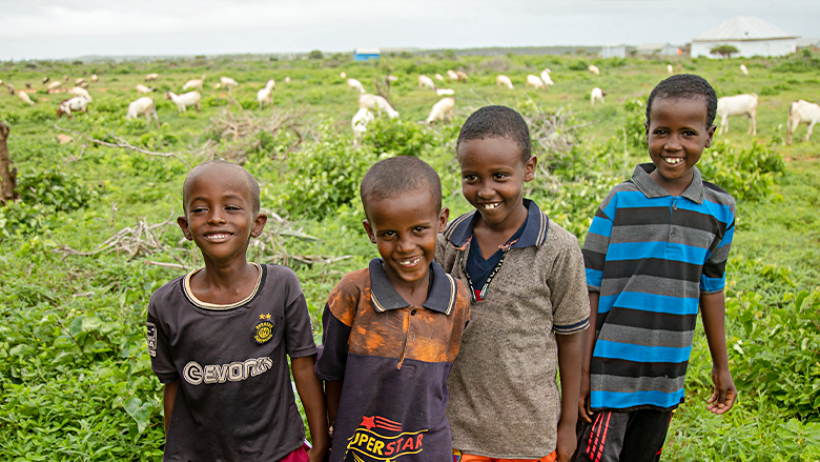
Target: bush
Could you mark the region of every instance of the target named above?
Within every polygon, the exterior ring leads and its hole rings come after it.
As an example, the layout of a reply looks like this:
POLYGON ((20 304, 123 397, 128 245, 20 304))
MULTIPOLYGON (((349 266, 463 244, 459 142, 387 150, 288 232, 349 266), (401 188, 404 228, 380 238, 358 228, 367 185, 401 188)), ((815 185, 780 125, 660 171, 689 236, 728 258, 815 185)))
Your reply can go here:
POLYGON ((767 148, 754 142, 750 149, 745 149, 738 152, 728 143, 718 142, 713 145, 711 149, 704 151, 702 158, 698 165, 705 179, 717 185, 731 193, 737 201, 748 200, 761 200, 771 194, 778 175, 785 171, 785 162, 782 156, 767 148))
POLYGON ((637 153, 646 151, 646 133, 645 129, 646 113, 646 106, 647 102, 645 98, 631 98, 624 102, 624 108, 626 111, 626 120, 624 128, 627 146, 637 153))
POLYGON ((774 72, 785 73, 817 72, 820 68, 820 55, 817 54, 808 49, 804 49, 797 53, 792 55, 772 69, 774 72))
POLYGON ((393 156, 400 155, 407 155, 420 157, 425 147, 433 141, 433 136, 430 131, 418 123, 396 119, 383 118, 375 120, 369 124, 363 140, 363 144, 372 146, 375 153, 388 153, 393 156))
POLYGON ((23 174, 18 181, 18 189, 22 202, 33 205, 38 204, 52 209, 56 211, 69 211, 82 208, 90 200, 97 195, 96 191, 85 184, 78 178, 61 172, 55 165, 47 170, 34 174, 23 174))

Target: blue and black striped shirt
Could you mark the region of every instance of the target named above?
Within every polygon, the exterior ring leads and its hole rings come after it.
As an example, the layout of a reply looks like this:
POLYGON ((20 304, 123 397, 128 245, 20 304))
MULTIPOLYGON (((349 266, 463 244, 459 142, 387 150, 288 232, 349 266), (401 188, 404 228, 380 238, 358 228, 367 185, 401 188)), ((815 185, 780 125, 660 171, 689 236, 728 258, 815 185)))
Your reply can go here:
POLYGON ((681 196, 673 196, 648 176, 656 166, 648 163, 636 166, 632 179, 613 188, 598 208, 583 248, 588 289, 600 295, 596 327, 596 340, 590 371, 591 407, 596 410, 673 409, 683 402, 685 376, 692 345, 700 295, 723 291, 725 281, 725 268, 734 232, 736 205, 731 195, 717 186, 702 180, 700 172, 695 168, 693 181, 681 196))

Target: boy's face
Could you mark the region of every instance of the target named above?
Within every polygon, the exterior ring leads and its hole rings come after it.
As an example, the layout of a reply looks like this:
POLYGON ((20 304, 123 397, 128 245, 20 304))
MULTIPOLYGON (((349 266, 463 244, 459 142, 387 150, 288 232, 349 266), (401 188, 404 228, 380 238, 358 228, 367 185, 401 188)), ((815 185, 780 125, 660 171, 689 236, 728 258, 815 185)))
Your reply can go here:
POLYGON ((203 167, 191 178, 184 197, 187 212, 185 216, 178 217, 178 223, 187 239, 193 240, 200 249, 205 259, 222 264, 226 264, 238 259, 244 261, 250 236, 257 237, 261 234, 268 216, 254 211, 254 204, 250 196, 250 189, 243 173, 233 168, 226 168, 217 164, 212 164, 203 167))
POLYGON ((434 259, 436 250, 437 234, 445 229, 449 213, 448 209, 437 210, 431 193, 424 189, 418 188, 395 197, 369 200, 366 209, 367 219, 362 222, 371 242, 377 244, 379 253, 384 261, 384 267, 390 281, 396 287, 413 284, 427 277, 429 266, 434 259))
POLYGON ((527 213, 523 207, 524 183, 532 180, 537 161, 536 157, 532 156, 525 162, 517 144, 509 138, 487 138, 463 141, 457 148, 457 156, 461 170, 463 195, 480 214, 488 224, 502 224, 520 217, 521 213, 527 213))
POLYGON ((701 157, 703 150, 710 147, 716 126, 709 127, 706 122, 707 110, 705 99, 701 97, 688 99, 656 99, 650 111, 650 120, 645 123, 647 141, 650 156, 657 169, 650 175, 662 186, 688 186, 692 180, 695 166, 701 157))

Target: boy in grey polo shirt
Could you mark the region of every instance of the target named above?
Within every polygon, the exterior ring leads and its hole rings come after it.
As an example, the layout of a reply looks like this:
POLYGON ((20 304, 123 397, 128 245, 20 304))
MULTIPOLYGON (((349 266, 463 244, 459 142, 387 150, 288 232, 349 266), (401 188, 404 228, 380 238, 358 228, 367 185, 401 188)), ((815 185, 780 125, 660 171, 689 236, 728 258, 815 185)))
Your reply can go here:
POLYGON ((580 383, 580 332, 588 327, 589 307, 582 255, 576 237, 548 219, 533 202, 523 198, 524 183, 532 180, 537 160, 531 153, 529 130, 523 118, 511 108, 491 105, 480 109, 469 117, 462 128, 457 143, 457 156, 461 170, 463 195, 477 210, 455 219, 439 237, 436 258, 447 271, 467 284, 472 296, 471 323, 464 333, 461 350, 448 380, 450 399, 447 414, 452 428, 454 460, 465 462, 513 459, 567 462, 575 449, 576 406, 580 383), (561 374, 561 394, 555 381, 558 368, 561 374))

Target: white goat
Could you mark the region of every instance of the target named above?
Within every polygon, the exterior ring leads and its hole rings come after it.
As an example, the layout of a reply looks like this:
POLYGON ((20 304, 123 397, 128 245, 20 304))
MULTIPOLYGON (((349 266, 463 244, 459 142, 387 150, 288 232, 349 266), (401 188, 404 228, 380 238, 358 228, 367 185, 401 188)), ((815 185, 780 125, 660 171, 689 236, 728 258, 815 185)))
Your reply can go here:
POLYGON ((64 113, 70 120, 72 117, 72 112, 87 112, 87 108, 88 100, 80 96, 76 96, 70 99, 62 101, 58 107, 56 114, 60 118, 64 113))
POLYGON ((354 133, 354 144, 357 144, 365 132, 368 124, 374 120, 373 114, 366 108, 360 108, 353 117, 351 121, 351 126, 354 133))
POLYGON ((418 85, 419 87, 431 90, 436 90, 436 86, 432 79, 425 75, 419 75, 418 80, 418 85))
POLYGON ((62 82, 58 80, 49 84, 47 88, 47 93, 57 93, 61 92, 62 82))
POLYGON ((353 78, 347 79, 347 81, 349 88, 350 89, 354 89, 360 92, 361 93, 366 93, 361 82, 353 78))
POLYGON ((792 102, 789 108, 789 113, 786 143, 792 145, 793 134, 801 123, 805 123, 808 127, 807 135, 801 140, 808 142, 813 131, 813 126, 820 121, 820 105, 802 100, 792 102))
POLYGON ((398 77, 393 75, 388 74, 387 79, 389 82, 393 83, 398 81, 398 77))
POLYGON ((458 81, 466 83, 468 80, 468 76, 465 72, 461 71, 457 71, 456 73, 458 81))
POLYGON ((138 93, 145 94, 155 91, 155 89, 147 87, 142 84, 137 84, 136 86, 136 90, 138 93))
POLYGON ((508 76, 499 74, 496 79, 496 85, 497 87, 502 86, 506 86, 506 87, 511 90, 515 88, 514 87, 511 80, 508 76))
POLYGON ((30 98, 27 93, 23 91, 20 91, 16 93, 19 98, 24 102, 30 105, 33 105, 34 103, 30 98))
POLYGON ((589 65, 588 67, 588 71, 596 75, 600 75, 600 71, 598 67, 594 65, 589 65))
POLYGON ((341 73, 340 71, 340 77, 344 79, 344 78, 348 77, 347 76, 346 72, 342 71, 341 73))
POLYGON ((548 86, 550 85, 554 85, 554 83, 551 78, 550 74, 550 70, 548 68, 541 72, 540 77, 544 84, 548 86))
POLYGON ((450 97, 446 97, 434 104, 428 117, 425 122, 432 125, 435 121, 440 120, 443 122, 451 120, 454 112, 455 102, 454 98, 450 97))
POLYGON ((268 105, 272 105, 273 103, 272 91, 275 87, 275 83, 274 79, 271 79, 267 82, 265 87, 257 92, 257 101, 261 110, 263 103, 268 105))
POLYGON ((748 134, 756 135, 756 109, 758 105, 758 94, 742 94, 740 95, 719 98, 717 106, 717 115, 721 117, 721 122, 718 134, 728 133, 728 118, 731 116, 738 116, 745 115, 750 118, 751 122, 748 134))
POLYGON ((220 77, 220 82, 222 86, 222 87, 226 88, 230 92, 231 92, 231 88, 236 87, 238 87, 238 83, 233 79, 228 77, 220 77))
POLYGON ((526 82, 526 88, 533 87, 537 90, 537 89, 541 89, 545 91, 548 89, 545 84, 538 76, 530 74, 531 75, 527 75, 526 82))
POLYGON ((70 93, 74 94, 75 96, 79 96, 84 98, 88 100, 88 101, 92 101, 92 97, 89 95, 88 91, 82 88, 76 87, 75 87, 70 90, 70 93))
POLYGON ((740 71, 745 75, 746 75, 750 74, 748 72, 747 66, 746 68, 745 64, 740 64, 739 69, 740 67, 740 71))
POLYGON ((147 122, 150 123, 152 115, 155 119, 157 127, 159 128, 159 120, 152 97, 142 97, 130 103, 126 115, 126 119, 135 119, 142 115, 146 117, 147 122))
POLYGON ((157 73, 150 73, 145 76, 144 81, 146 82, 158 80, 159 76, 157 73))
POLYGON ((436 94, 440 96, 443 95, 454 95, 454 93, 455 93, 453 89, 436 89, 436 94))
POLYGON ((286 76, 284 80, 285 83, 288 84, 292 81, 291 80, 289 76, 286 76))
POLYGON ((668 64, 667 67, 667 71, 669 75, 672 75, 673 73, 673 66, 670 64, 668 64))
POLYGON ((79 86, 84 83, 86 83, 86 79, 84 78, 77 78, 75 81, 75 85, 78 86, 79 86))
POLYGON ((446 79, 440 74, 436 73, 434 77, 435 77, 435 79, 443 82, 446 79))
POLYGON ((99 77, 95 74, 92 74, 90 78, 91 82, 95 83, 99 81, 99 77))
POLYGON ((207 76, 203 74, 203 75, 200 79, 196 79, 190 80, 185 83, 182 88, 184 90, 194 89, 195 88, 201 91, 202 91, 202 89, 203 83, 206 77, 207 76))
POLYGON ((181 95, 177 95, 170 91, 166 93, 166 99, 171 100, 178 106, 178 112, 186 112, 186 108, 189 106, 194 106, 197 112, 200 112, 200 104, 201 96, 199 92, 195 91, 189 92, 181 95))
POLYGON ((597 87, 596 87, 592 89, 590 98, 591 100, 591 105, 594 105, 596 100, 600 101, 600 103, 604 104, 604 98, 603 98, 606 94, 606 92, 601 89, 597 87))
POLYGON ((359 107, 379 112, 386 112, 391 119, 396 118, 400 115, 398 112, 394 110, 387 100, 381 96, 368 94, 362 94, 359 98, 359 107))
POLYGON ((458 76, 456 72, 452 70, 447 70, 446 72, 448 80, 458 80, 458 76))

